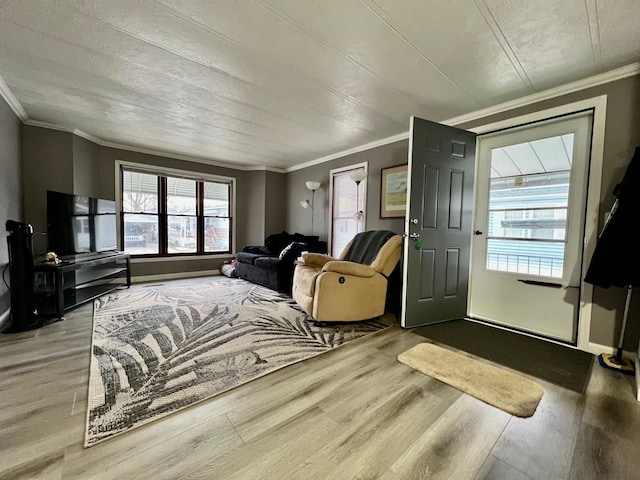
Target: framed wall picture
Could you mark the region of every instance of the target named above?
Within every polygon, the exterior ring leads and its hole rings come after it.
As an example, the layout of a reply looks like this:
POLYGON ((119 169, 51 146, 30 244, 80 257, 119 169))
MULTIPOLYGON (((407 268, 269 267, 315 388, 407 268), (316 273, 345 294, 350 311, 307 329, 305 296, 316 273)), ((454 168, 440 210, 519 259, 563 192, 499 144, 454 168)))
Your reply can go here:
POLYGON ((404 217, 406 208, 407 196, 407 174, 408 164, 386 168, 381 170, 381 203, 380 218, 404 217))

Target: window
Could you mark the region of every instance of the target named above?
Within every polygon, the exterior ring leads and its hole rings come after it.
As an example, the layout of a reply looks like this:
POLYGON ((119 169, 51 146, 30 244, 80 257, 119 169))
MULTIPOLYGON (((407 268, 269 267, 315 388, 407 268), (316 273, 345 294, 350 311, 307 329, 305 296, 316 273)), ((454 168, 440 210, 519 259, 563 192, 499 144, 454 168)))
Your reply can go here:
POLYGON ((535 173, 514 177, 499 177, 491 179, 488 219, 487 255, 486 268, 490 270, 524 273, 531 275, 550 276, 560 278, 563 273, 563 262, 566 238, 567 216, 570 170, 545 173, 535 173))
POLYGON ((330 171, 330 191, 331 211, 330 240, 330 253, 335 256, 339 255, 347 244, 356 234, 365 230, 365 222, 356 222, 353 217, 356 212, 365 211, 366 199, 366 180, 362 181, 358 189, 355 182, 349 178, 349 174, 356 171, 367 171, 367 162, 330 171))
POLYGON ((160 179, 158 175, 137 172, 122 169, 122 199, 121 208, 122 214, 123 250, 132 254, 153 254, 157 255, 160 253, 158 237, 159 227, 159 205, 158 196, 160 179))
POLYGON ((167 256, 224 253, 231 253, 231 224, 231 204, 233 179, 225 178, 198 179, 167 172, 153 172, 121 165, 121 220, 122 243, 124 251, 136 255, 167 256))

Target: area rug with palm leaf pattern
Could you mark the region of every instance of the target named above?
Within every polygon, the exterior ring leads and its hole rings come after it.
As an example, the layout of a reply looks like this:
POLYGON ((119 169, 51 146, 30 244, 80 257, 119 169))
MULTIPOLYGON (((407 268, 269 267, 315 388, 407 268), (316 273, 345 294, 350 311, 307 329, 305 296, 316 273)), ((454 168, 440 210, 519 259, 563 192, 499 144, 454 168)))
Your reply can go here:
POLYGON ((382 320, 343 324, 319 325, 304 313, 290 297, 242 280, 223 277, 210 277, 197 281, 182 281, 156 285, 139 285, 104 296, 95 300, 85 446, 89 446, 182 409, 284 367, 325 352, 351 341, 390 326, 382 320))

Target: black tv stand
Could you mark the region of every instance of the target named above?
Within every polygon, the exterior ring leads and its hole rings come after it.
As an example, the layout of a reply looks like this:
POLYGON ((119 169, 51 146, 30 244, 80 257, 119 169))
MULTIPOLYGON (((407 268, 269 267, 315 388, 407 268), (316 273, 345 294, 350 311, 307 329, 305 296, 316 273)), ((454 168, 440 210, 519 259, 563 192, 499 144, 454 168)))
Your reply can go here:
POLYGON ((130 254, 122 252, 115 251, 93 254, 86 254, 60 257, 63 263, 55 264, 44 263, 44 258, 34 259, 34 281, 35 299, 38 316, 62 318, 65 311, 122 287, 129 287, 131 283, 130 268, 130 254))

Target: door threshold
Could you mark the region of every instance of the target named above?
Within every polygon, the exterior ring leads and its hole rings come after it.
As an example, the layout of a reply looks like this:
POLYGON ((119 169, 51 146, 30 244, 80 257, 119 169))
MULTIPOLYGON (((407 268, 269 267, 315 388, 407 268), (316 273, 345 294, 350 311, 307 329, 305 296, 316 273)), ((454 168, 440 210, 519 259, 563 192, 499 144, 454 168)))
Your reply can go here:
POLYGON ((510 327, 485 319, 467 315, 463 319, 477 323, 486 325, 495 328, 519 334, 533 338, 542 340, 559 345, 579 350, 577 346, 577 342, 571 342, 559 340, 545 335, 532 333, 525 330, 514 327, 510 327))

